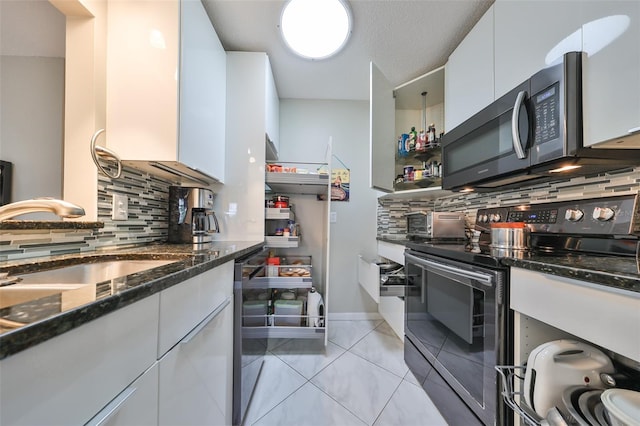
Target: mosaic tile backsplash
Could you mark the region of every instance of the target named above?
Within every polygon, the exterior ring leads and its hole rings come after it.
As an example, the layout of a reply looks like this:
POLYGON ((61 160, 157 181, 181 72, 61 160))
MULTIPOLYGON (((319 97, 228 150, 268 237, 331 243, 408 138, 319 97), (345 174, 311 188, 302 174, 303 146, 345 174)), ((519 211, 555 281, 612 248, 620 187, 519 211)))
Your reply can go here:
POLYGON ((64 229, 50 230, 3 230, 0 234, 0 261, 52 255, 85 252, 107 247, 147 243, 167 240, 168 222, 168 197, 170 182, 131 168, 124 167, 120 179, 111 179, 99 174, 98 181, 98 221, 104 223, 104 227, 99 229, 90 229, 68 230, 64 229), (128 219, 124 221, 112 221, 111 216, 112 198, 114 194, 122 194, 128 196, 128 219))
POLYGON ((640 192, 640 166, 593 176, 581 177, 554 183, 542 183, 509 190, 484 193, 461 194, 457 193, 440 197, 434 200, 404 199, 381 199, 378 205, 377 214, 378 218, 377 233, 378 237, 406 239, 406 220, 404 215, 406 212, 423 210, 430 211, 465 211, 468 225, 473 226, 475 222, 475 216, 478 208, 505 206, 566 200, 593 198, 634 193, 640 192))

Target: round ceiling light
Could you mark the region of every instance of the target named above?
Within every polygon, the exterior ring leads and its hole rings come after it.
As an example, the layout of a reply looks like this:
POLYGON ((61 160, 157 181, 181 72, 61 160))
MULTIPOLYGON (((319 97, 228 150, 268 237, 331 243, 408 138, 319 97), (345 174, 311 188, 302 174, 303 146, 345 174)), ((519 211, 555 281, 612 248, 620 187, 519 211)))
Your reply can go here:
POLYGON ((350 11, 345 0, 289 0, 285 5, 282 12, 280 22, 280 28, 284 41, 291 50, 300 56, 314 60, 328 58, 341 50, 346 43, 351 33, 352 20, 350 11))

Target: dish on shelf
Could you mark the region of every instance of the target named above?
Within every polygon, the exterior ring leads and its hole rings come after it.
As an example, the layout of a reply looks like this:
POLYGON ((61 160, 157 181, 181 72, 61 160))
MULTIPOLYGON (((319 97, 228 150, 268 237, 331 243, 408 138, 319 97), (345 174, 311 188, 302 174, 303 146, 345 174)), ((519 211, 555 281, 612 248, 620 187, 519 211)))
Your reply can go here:
POLYGON ((606 390, 601 394, 601 399, 611 424, 614 426, 640 425, 640 392, 624 389, 615 388, 606 390))

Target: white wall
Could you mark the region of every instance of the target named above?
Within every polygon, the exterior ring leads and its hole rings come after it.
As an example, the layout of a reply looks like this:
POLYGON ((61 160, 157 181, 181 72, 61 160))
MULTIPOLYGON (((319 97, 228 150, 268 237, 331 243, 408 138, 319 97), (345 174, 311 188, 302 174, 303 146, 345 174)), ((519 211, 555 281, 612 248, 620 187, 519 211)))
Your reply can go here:
MULTIPOLYGON (((280 141, 279 160, 295 162, 324 162, 326 146, 330 136, 333 140, 333 153, 351 170, 350 197, 349 202, 331 202, 331 210, 337 214, 337 222, 330 225, 330 291, 327 305, 329 315, 355 313, 377 313, 377 305, 357 283, 357 257, 359 253, 371 258, 376 257, 376 228, 377 192, 369 188, 369 103, 365 101, 330 101, 282 99, 280 105, 280 141)), ((343 168, 341 164, 334 158, 333 168, 343 168)), ((305 233, 313 232, 313 229, 304 229, 305 233)))
MULTIPOLYGON (((13 163, 12 201, 46 196, 60 198, 62 191, 65 42, 65 17, 47 1, 33 2, 0 2, 0 54, 0 94, 0 159, 13 163)), ((54 214, 30 214, 27 219, 59 219, 54 214)))

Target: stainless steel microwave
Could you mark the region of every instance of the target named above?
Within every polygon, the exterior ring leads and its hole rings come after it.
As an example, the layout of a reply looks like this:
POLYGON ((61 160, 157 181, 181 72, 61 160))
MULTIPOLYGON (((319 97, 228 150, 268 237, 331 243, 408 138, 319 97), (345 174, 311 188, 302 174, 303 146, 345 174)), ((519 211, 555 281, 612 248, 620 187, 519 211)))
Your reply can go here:
POLYGON ((570 52, 565 54, 560 62, 538 72, 478 113, 444 135, 442 139, 443 188, 457 190, 468 187, 480 190, 489 190, 513 186, 522 182, 535 180, 562 179, 564 173, 568 177, 602 172, 640 164, 640 150, 624 149, 593 149, 583 147, 582 119, 583 99, 582 86, 583 52, 570 52))

